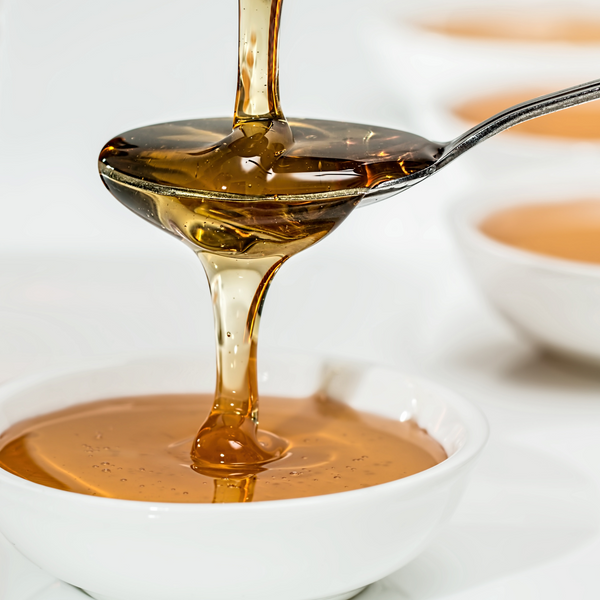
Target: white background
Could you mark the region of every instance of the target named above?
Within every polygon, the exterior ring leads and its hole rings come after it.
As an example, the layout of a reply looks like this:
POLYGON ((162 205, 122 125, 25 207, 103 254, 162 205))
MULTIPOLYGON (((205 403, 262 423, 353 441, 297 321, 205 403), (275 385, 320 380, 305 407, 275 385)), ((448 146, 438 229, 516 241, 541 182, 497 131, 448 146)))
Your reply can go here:
MULTIPOLYGON (((94 356, 212 345, 211 310, 203 273, 191 251, 126 211, 105 191, 97 175, 96 158, 102 144, 117 133, 141 125, 180 118, 227 115, 232 112, 236 75, 237 6, 234 0, 109 0, 101 2, 30 0, 4 0, 0 37, 0 379, 6 379, 43 367, 94 356)), ((354 213, 334 235, 285 265, 272 286, 261 327, 261 345, 340 354, 385 363, 430 376, 459 391, 484 409, 492 425, 492 439, 463 503, 451 525, 421 558, 365 593, 365 600, 597 599, 600 595, 600 495, 600 376, 597 370, 542 357, 520 339, 482 301, 463 267, 444 224, 446 205, 469 180, 469 172, 455 165, 406 194, 354 213)), ((379 34, 368 17, 396 2, 344 0, 285 0, 281 46, 281 94, 285 113, 403 127, 402 100, 390 94, 383 72, 397 79, 405 76, 402 55, 380 56, 385 69, 375 68, 371 41, 379 34)), ((0 600, 23 600, 26 570, 0 552, 0 600)))

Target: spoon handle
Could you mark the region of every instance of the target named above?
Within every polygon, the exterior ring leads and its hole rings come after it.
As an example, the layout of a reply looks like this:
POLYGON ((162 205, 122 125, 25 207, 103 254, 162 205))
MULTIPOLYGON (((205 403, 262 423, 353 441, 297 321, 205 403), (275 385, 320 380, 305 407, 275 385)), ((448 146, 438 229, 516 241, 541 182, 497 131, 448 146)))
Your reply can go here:
POLYGON ((446 144, 444 153, 436 164, 436 170, 442 167, 479 143, 513 126, 542 115, 547 114, 600 98, 600 79, 599 79, 523 102, 505 110, 489 118, 446 144))

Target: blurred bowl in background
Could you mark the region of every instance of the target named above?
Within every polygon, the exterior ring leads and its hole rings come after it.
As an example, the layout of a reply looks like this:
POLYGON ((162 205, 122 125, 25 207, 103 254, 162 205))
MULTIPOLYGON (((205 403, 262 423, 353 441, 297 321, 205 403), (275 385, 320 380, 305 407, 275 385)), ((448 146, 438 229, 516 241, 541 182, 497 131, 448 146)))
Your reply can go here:
MULTIPOLYGON (((370 31, 378 31, 369 37, 368 44, 390 93, 403 108, 408 129, 435 140, 448 141, 470 128, 477 119, 468 119, 457 110, 472 102, 492 100, 477 116, 490 116, 516 102, 598 78, 600 59, 600 5, 590 1, 573 3, 562 0, 552 5, 536 0, 476 2, 465 0, 450 3, 443 0, 432 0, 399 8, 397 3, 385 3, 371 18, 370 31)), ((460 167, 467 178, 486 178, 492 175, 512 177, 535 167, 587 164, 591 167, 600 157, 600 140, 533 135, 523 129, 500 134, 461 159, 460 167)))
MULTIPOLYGON (((527 75, 532 86, 538 78, 557 77, 562 73, 575 82, 597 78, 600 55, 600 6, 594 1, 572 3, 563 0, 551 5, 541 0, 495 1, 485 3, 463 0, 451 3, 443 0, 430 0, 399 8, 397 3, 387 3, 372 15, 371 25, 378 35, 369 37, 369 46, 380 59, 374 63, 383 69, 390 89, 410 102, 416 124, 429 126, 423 110, 423 102, 428 103, 430 98, 463 89, 465 100, 486 90, 482 77, 491 82, 498 78, 505 82, 527 75), (515 35, 466 35, 460 33, 459 23, 471 24, 471 31, 478 24, 489 31, 492 24, 505 24, 496 28, 508 32, 513 25, 515 35), (583 28, 587 36, 579 43, 573 33, 583 28), (391 77, 395 73, 401 73, 403 77, 391 77)), ((435 137, 435 131, 423 130, 423 134, 435 137)))
MULTIPOLYGON (((586 104, 534 119, 510 129, 489 140, 467 155, 467 162, 474 176, 488 177, 491 172, 506 176, 520 176, 532 169, 543 169, 551 166, 563 169, 595 170, 600 160, 600 101, 586 104)), ((486 91, 473 94, 467 99, 462 89, 456 89, 444 95, 431 99, 432 120, 443 137, 449 139, 509 107, 524 101, 583 82, 585 78, 573 79, 573 75, 538 76, 533 80, 528 74, 519 74, 505 80, 486 80, 483 76, 481 86, 486 91)))
MULTIPOLYGON (((481 231, 481 224, 492 215, 508 208, 527 205, 574 203, 582 200, 598 202, 600 208, 600 178, 578 178, 576 173, 566 173, 558 177, 551 170, 539 170, 534 177, 494 187, 492 193, 490 183, 473 190, 453 205, 450 217, 455 236, 476 281, 491 304, 527 338, 539 347, 564 356, 595 363, 600 363, 600 264, 563 259, 522 249, 493 239, 481 231)), ((599 207, 598 234, 600 240, 600 211, 599 207)))

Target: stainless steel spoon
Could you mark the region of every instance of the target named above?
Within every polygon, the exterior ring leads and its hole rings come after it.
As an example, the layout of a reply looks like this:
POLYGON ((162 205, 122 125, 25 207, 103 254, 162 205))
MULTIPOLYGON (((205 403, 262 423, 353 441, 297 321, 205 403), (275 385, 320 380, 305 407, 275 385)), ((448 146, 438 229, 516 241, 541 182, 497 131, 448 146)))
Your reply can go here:
POLYGON ((434 174, 461 155, 475 146, 493 136, 513 126, 537 117, 591 101, 600 98, 600 79, 599 79, 529 100, 509 108, 495 115, 470 129, 450 142, 439 144, 444 150, 436 161, 419 171, 415 172, 408 176, 384 182, 368 191, 359 205, 363 206, 374 203, 405 190, 420 182, 434 174))

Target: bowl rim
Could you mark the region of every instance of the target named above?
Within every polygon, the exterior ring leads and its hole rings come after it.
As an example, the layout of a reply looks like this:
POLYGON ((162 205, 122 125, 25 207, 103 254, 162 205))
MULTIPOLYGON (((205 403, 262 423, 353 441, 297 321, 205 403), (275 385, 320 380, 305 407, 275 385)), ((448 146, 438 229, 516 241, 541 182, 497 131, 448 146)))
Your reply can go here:
MULTIPOLYGON (((377 494, 396 494, 401 491, 410 494, 434 480, 442 480, 453 472, 458 471, 477 458, 487 443, 489 436, 489 423, 480 408, 453 391, 421 377, 410 376, 410 381, 415 382, 434 395, 441 398, 457 412, 467 432, 463 446, 440 463, 426 470, 404 478, 366 488, 310 497, 262 501, 239 504, 179 503, 173 502, 156 502, 97 497, 56 489, 29 481, 0 468, 0 484, 19 488, 27 493, 93 508, 99 505, 106 509, 169 514, 175 515, 209 511, 225 511, 235 513, 242 511, 284 510, 290 508, 338 505, 345 502, 352 503, 377 494)), ((121 355, 117 358, 85 360, 75 366, 48 368, 10 381, 0 386, 0 405, 18 393, 80 373, 108 369, 149 360, 172 359, 177 356, 189 358, 190 354, 153 352, 121 355)), ((310 356, 322 361, 332 360, 336 363, 357 364, 371 368, 381 368, 407 378, 400 370, 372 362, 340 359, 330 355, 292 351, 285 351, 285 355, 310 356)), ((271 355, 281 357, 282 351, 278 350, 271 355)))
POLYGON ((484 218, 499 210, 518 205, 525 205, 582 200, 587 196, 591 199, 595 192, 590 190, 569 196, 544 197, 543 191, 537 193, 524 189, 514 194, 514 184, 511 189, 507 187, 504 195, 498 192, 482 201, 480 193, 472 192, 451 203, 448 213, 448 220, 458 240, 497 258, 535 270, 567 276, 576 276, 594 279, 600 279, 600 265, 555 257, 518 248, 494 239, 483 233, 478 226, 484 218), (506 194, 510 194, 512 188, 512 195, 507 198, 506 194))

